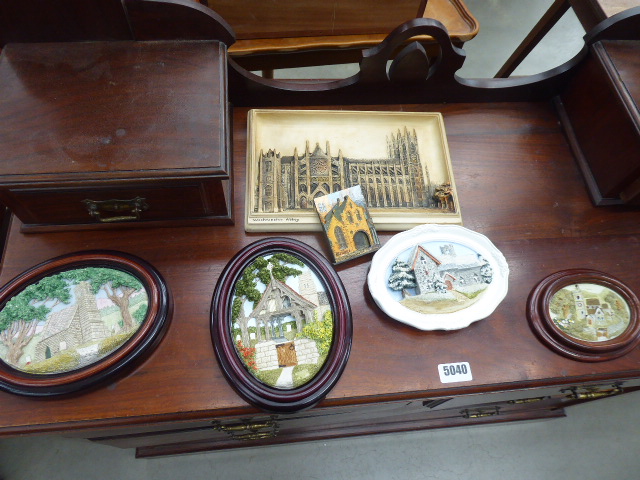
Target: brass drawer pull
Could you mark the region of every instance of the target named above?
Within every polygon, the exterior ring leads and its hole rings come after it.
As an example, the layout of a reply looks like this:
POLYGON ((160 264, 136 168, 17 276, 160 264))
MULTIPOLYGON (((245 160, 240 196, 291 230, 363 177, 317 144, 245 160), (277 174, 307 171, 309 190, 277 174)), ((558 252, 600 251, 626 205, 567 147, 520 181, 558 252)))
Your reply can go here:
POLYGON ((275 419, 269 419, 260 421, 242 420, 238 423, 228 424, 222 424, 214 421, 213 428, 218 431, 227 433, 232 439, 240 441, 247 441, 264 439, 276 437, 279 431, 279 426, 275 419))
POLYGON ((141 197, 135 197, 134 199, 128 200, 118 200, 114 199, 101 201, 86 199, 83 201, 91 217, 103 223, 110 223, 115 222, 140 220, 141 212, 149 209, 146 199, 141 197), (123 212, 130 212, 130 215, 117 215, 104 217, 104 213, 111 214, 119 214, 123 212))
POLYGON ((218 428, 220 431, 229 432, 235 432, 248 430, 251 431, 257 431, 261 429, 269 428, 273 427, 274 422, 264 422, 262 423, 243 423, 227 425, 219 425, 218 428))
POLYGON ((614 386, 613 388, 606 390, 590 390, 583 392, 579 392, 577 388, 572 388, 570 394, 566 397, 575 400, 589 400, 608 397, 624 393, 624 389, 619 386, 614 386))
POLYGON ((539 402, 544 400, 548 398, 548 397, 544 396, 546 397, 538 397, 528 398, 513 400, 509 400, 508 403, 511 404, 526 404, 539 402))
POLYGON ((267 432, 249 433, 234 435, 232 437, 234 440, 243 441, 259 440, 263 439, 272 438, 276 437, 277 433, 269 431, 267 432))
POLYGON ((496 407, 490 410, 482 409, 473 410, 471 411, 467 409, 461 411, 462 416, 467 419, 474 418, 482 418, 494 416, 499 415, 500 411, 500 407, 496 407))

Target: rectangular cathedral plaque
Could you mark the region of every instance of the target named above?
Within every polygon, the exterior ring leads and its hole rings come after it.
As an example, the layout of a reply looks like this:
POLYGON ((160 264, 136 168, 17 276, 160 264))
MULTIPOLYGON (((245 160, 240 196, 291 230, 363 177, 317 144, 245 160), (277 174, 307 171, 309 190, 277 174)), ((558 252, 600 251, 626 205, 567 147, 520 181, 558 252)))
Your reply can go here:
POLYGON ((248 116, 247 183, 245 225, 246 231, 321 231, 322 227, 314 208, 314 199, 360 185, 376 229, 390 231, 404 230, 423 223, 461 224, 461 215, 441 113, 427 113, 253 109, 248 116))

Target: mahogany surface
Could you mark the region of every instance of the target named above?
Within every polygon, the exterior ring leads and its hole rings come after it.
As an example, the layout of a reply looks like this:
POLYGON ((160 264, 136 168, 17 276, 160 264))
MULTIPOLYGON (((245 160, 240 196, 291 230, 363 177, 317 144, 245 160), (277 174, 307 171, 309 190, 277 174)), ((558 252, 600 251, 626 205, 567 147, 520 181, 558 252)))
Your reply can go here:
POLYGON ((575 139, 573 147, 582 163, 587 177, 592 179, 590 190, 595 202, 601 204, 605 202, 635 204, 640 203, 640 110, 637 105, 640 99, 639 62, 640 42, 636 40, 602 40, 592 45, 589 55, 561 97, 563 110, 566 114, 566 128, 575 139), (616 142, 602 141, 614 137, 616 142))
MULTIPOLYGON (((353 107, 362 110, 434 111, 443 113, 464 225, 488 236, 504 254, 511 270, 508 296, 490 317, 461 330, 448 332, 422 332, 390 319, 376 307, 364 283, 370 259, 362 258, 336 267, 347 291, 353 314, 353 340, 351 356, 340 380, 319 407, 335 407, 508 390, 640 377, 640 353, 638 349, 616 360, 594 364, 564 358, 541 344, 530 329, 525 315, 527 295, 542 278, 560 269, 589 268, 611 273, 637 292, 640 288, 640 272, 630 260, 640 256, 640 211, 593 206, 550 101, 491 104, 433 104, 353 107), (473 381, 446 385, 439 382, 438 363, 469 361, 473 374, 473 381)), ((222 418, 226 415, 256 413, 227 383, 217 363, 209 334, 209 309, 216 281, 229 259, 244 246, 270 234, 245 234, 242 225, 245 189, 246 108, 237 108, 233 114, 234 198, 235 226, 23 234, 15 217, 11 224, 0 276, 3 284, 29 267, 55 256, 80 250, 107 248, 134 254, 154 265, 164 278, 174 297, 174 311, 169 330, 152 355, 132 372, 94 390, 64 398, 33 399, 0 392, 0 432, 5 435, 203 419, 222 418)), ((321 232, 285 234, 330 255, 321 232)), ((383 244, 391 233, 381 233, 383 244)))

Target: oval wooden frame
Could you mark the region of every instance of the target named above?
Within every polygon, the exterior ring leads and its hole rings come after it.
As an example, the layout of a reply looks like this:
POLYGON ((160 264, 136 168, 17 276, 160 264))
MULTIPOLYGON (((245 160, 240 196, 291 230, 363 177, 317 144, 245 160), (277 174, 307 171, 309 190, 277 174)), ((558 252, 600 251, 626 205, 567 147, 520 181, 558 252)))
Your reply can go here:
POLYGON ((123 271, 136 277, 142 282, 147 292, 149 301, 146 319, 130 339, 114 351, 95 363, 68 372, 51 374, 32 374, 21 371, 0 360, 0 389, 16 394, 41 397, 61 395, 84 390, 118 374, 127 369, 146 355, 158 344, 167 328, 171 316, 172 306, 170 294, 162 277, 151 265, 133 255, 112 251, 85 251, 57 257, 36 265, 8 282, 0 291, 0 311, 8 301, 27 287, 43 278, 63 271, 87 267, 104 267, 123 271))
POLYGON ((527 316, 532 329, 541 341, 554 351, 572 359, 590 362, 596 362, 610 360, 624 355, 636 347, 640 341, 640 303, 637 297, 630 288, 617 279, 603 272, 587 269, 572 269, 557 272, 545 278, 532 290, 527 302, 527 316), (622 297, 629 307, 630 315, 630 321, 628 326, 622 334, 613 339, 600 342, 583 341, 568 335, 555 325, 549 313, 549 304, 554 294, 564 287, 578 283, 590 283, 600 285, 612 290, 622 297))
POLYGON ((211 335, 216 355, 224 373, 232 387, 249 403, 265 411, 279 413, 287 413, 299 411, 314 406, 328 393, 338 380, 347 363, 351 347, 352 333, 351 313, 347 295, 341 280, 327 259, 318 252, 302 242, 287 238, 273 237, 254 242, 236 254, 229 262, 220 276, 213 295, 211 310, 211 335), (248 372, 236 351, 233 339, 230 320, 233 292, 236 284, 246 267, 258 257, 272 253, 287 253, 300 258, 316 275, 324 284, 329 302, 334 315, 334 331, 331 349, 323 366, 313 379, 300 387, 288 390, 276 389, 261 382, 248 372))

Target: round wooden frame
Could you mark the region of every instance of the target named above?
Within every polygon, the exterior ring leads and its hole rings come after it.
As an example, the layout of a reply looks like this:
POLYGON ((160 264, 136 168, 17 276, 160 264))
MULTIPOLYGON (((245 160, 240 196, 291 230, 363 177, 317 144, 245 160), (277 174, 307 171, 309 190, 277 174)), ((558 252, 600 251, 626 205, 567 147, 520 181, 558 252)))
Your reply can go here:
POLYGON ((0 291, 0 310, 14 296, 29 286, 48 276, 64 271, 88 267, 104 267, 123 271, 132 275, 142 282, 148 296, 148 308, 146 317, 136 332, 125 343, 103 358, 82 368, 61 373, 47 374, 34 374, 21 371, 0 360, 0 389, 16 394, 42 397, 68 394, 94 386, 116 375, 129 368, 152 350, 160 341, 170 320, 172 305, 169 292, 163 279, 153 267, 139 258, 121 252, 103 251, 87 251, 57 257, 35 266, 9 281, 0 291))
POLYGON ((258 241, 246 247, 235 255, 226 266, 219 279, 214 292, 211 309, 211 335, 216 355, 224 373, 232 387, 249 403, 265 411, 281 413, 293 412, 312 407, 328 393, 338 380, 347 362, 351 347, 352 331, 351 313, 347 295, 341 280, 329 262, 318 252, 302 242, 286 238, 274 237, 258 241), (232 326, 230 322, 234 288, 245 268, 260 256, 274 253, 286 253, 296 256, 308 266, 324 284, 326 292, 334 317, 334 331, 331 349, 324 364, 318 373, 307 383, 294 389, 284 390, 271 387, 261 382, 248 371, 236 351, 232 333, 232 326))
POLYGON ((590 362, 606 361, 622 356, 634 349, 640 342, 640 322, 639 318, 640 302, 634 293, 620 281, 605 273, 594 270, 584 269, 571 269, 557 272, 545 278, 532 290, 527 303, 527 316, 532 329, 542 342, 554 351, 572 359, 590 362), (589 283, 599 285, 610 289, 619 295, 628 304, 630 315, 629 324, 622 334, 610 340, 595 342, 580 340, 565 333, 553 322, 549 309, 550 302, 554 294, 564 287, 581 283, 589 283))

